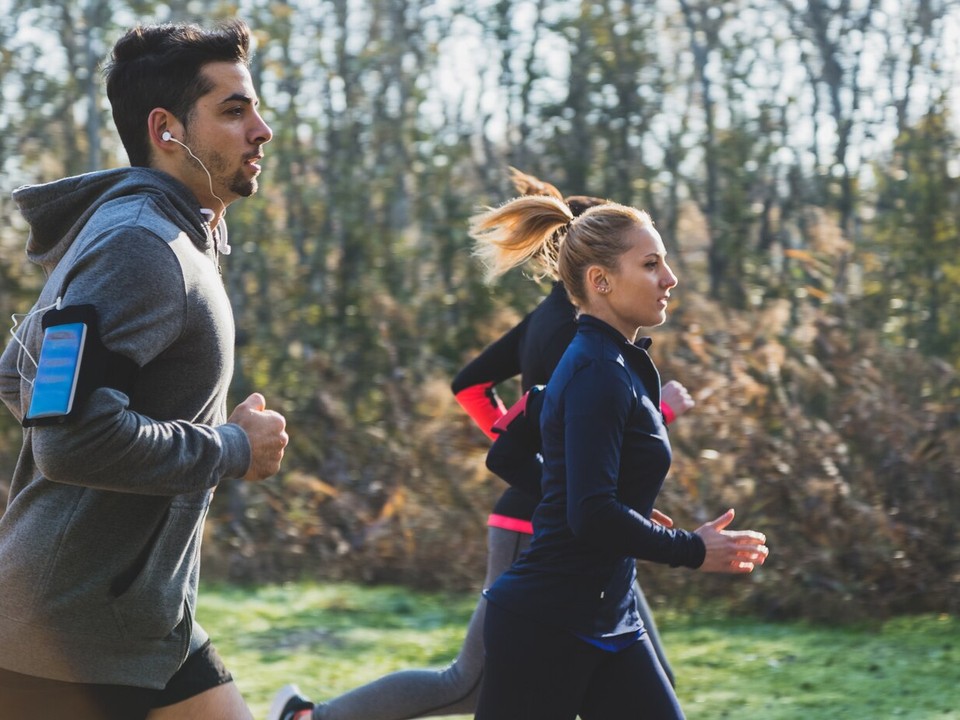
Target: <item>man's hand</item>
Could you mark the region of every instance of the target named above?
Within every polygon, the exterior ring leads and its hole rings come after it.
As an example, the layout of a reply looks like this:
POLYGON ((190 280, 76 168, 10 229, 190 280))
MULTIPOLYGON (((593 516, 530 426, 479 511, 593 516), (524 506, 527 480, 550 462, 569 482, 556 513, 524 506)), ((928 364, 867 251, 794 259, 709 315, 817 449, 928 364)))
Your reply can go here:
POLYGON ((245 432, 251 445, 251 462, 247 472, 243 479, 249 481, 260 481, 277 473, 279 469, 289 437, 285 431, 285 418, 277 412, 265 409, 265 399, 260 393, 254 393, 235 408, 228 419, 229 423, 238 424, 245 432))

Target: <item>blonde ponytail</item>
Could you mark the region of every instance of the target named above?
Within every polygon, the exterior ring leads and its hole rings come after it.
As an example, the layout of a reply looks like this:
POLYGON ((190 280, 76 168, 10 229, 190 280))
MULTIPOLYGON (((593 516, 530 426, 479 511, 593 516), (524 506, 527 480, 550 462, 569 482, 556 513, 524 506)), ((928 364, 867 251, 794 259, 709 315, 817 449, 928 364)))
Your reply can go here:
POLYGON ((472 217, 469 222, 469 234, 476 242, 473 253, 485 265, 485 281, 490 282, 514 267, 530 262, 537 266, 538 275, 557 278, 557 244, 554 239, 557 233, 566 229, 573 217, 572 212, 561 198, 543 195, 531 195, 514 199, 496 208, 488 209, 472 217))

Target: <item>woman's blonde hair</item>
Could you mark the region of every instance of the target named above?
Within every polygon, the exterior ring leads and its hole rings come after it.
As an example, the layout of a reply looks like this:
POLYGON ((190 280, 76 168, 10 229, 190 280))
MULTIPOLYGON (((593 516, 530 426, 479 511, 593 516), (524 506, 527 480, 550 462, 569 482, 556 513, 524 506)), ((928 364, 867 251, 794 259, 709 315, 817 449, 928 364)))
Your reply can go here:
MULTIPOLYGON (((566 197, 552 184, 510 166, 510 178, 517 192, 523 196, 546 196, 561 202, 570 210, 570 215, 551 235, 549 244, 538 244, 534 247, 529 246, 530 237, 527 231, 509 241, 489 235, 472 221, 470 228, 471 235, 478 241, 474 251, 486 268, 485 281, 491 282, 508 270, 527 263, 532 268, 534 278, 538 280, 547 277, 556 280, 560 279, 557 273, 557 253, 560 240, 571 217, 579 216, 587 209, 607 202, 604 198, 577 195, 566 197)), ((536 227, 524 229, 536 231, 536 227)), ((541 217, 540 222, 549 222, 541 217)), ((479 220, 479 214, 473 221, 479 220)))
POLYGON ((572 222, 560 244, 558 255, 558 273, 573 304, 581 306, 586 298, 585 273, 588 266, 597 265, 611 271, 617 269, 621 257, 632 245, 627 239, 628 231, 636 226, 653 228, 653 222, 648 213, 642 210, 616 203, 606 203, 588 209, 572 222))
POLYGON ((620 256, 631 246, 626 239, 626 231, 635 226, 652 226, 652 220, 646 212, 616 203, 604 202, 589 208, 576 218, 564 200, 551 194, 519 197, 496 208, 488 209, 472 217, 469 224, 470 235, 477 243, 474 252, 486 266, 486 279, 490 281, 512 268, 532 260, 540 266, 541 273, 562 280, 573 304, 581 306, 586 297, 584 276, 587 266, 596 265, 612 270, 618 266, 620 256))
POLYGON ((472 217, 469 222, 469 234, 476 242, 473 252, 484 264, 486 281, 491 282, 510 269, 528 263, 535 268, 536 277, 547 275, 556 278, 558 242, 553 241, 572 220, 574 216, 562 199, 544 195, 531 195, 514 199, 497 208, 490 208, 472 217))

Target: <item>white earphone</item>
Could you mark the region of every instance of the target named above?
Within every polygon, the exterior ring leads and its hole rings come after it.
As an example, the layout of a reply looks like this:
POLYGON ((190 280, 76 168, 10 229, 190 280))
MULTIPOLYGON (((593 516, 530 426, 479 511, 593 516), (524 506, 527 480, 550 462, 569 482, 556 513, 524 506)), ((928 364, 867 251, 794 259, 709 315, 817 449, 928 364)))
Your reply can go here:
MULTIPOLYGON (((226 211, 226 206, 222 199, 214 192, 211 174, 203 163, 193 152, 187 145, 172 136, 168 130, 161 133, 161 140, 167 142, 174 142, 184 148, 193 160, 197 162, 206 175, 208 180, 210 193, 221 205, 223 213, 226 211)), ((217 235, 216 246, 219 253, 226 255, 230 255, 231 248, 226 236, 226 227, 224 224, 220 233, 217 235)), ((212 211, 209 215, 213 216, 212 211)))

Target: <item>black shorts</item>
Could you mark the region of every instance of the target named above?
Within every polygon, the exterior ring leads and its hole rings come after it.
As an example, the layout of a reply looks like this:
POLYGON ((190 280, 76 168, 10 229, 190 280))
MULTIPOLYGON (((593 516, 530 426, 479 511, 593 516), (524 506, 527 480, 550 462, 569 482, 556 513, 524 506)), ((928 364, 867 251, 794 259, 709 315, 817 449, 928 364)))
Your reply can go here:
POLYGON ((72 683, 19 674, 0 668, 0 710, 4 720, 31 720, 35 718, 67 717, 77 720, 138 720, 144 718, 151 709, 175 704, 232 681, 232 677, 209 640, 191 654, 163 690, 114 685, 72 683))
POLYGON ((231 682, 233 678, 209 639, 198 650, 191 654, 163 690, 153 691, 156 695, 150 707, 163 707, 183 701, 216 687, 231 682))

